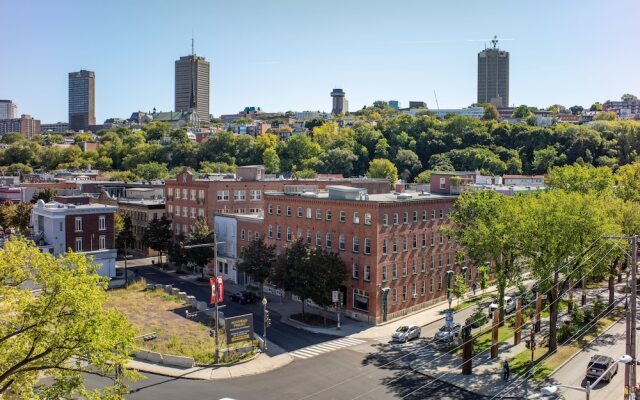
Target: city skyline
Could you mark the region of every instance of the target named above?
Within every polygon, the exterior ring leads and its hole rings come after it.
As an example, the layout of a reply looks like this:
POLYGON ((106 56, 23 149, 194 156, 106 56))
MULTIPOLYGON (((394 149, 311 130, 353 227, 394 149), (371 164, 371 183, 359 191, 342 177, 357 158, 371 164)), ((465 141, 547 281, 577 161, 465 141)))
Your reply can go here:
POLYGON ((621 37, 636 37, 640 32, 632 17, 640 12, 640 4, 620 1, 602 7, 598 2, 515 4, 494 1, 493 7, 471 3, 433 4, 411 1, 398 8, 382 3, 354 2, 341 6, 339 14, 331 4, 298 4, 286 1, 267 4, 249 1, 241 4, 193 2, 190 6, 200 12, 173 13, 171 7, 151 7, 151 1, 133 3, 125 14, 123 1, 99 5, 90 12, 71 1, 62 6, 35 1, 28 4, 10 0, 5 6, 8 18, 1 31, 13 38, 4 49, 16 61, 0 65, 0 76, 4 76, 1 97, 15 101, 22 113, 28 113, 48 123, 67 119, 66 73, 82 69, 94 71, 101 77, 96 84, 96 123, 110 117, 128 117, 133 111, 170 110, 174 107, 174 60, 189 53, 193 29, 196 53, 211 62, 210 85, 216 89, 209 102, 212 115, 234 113, 246 106, 258 106, 267 111, 331 110, 331 101, 326 92, 338 86, 346 91, 353 111, 376 100, 424 101, 436 109, 435 90, 440 108, 461 108, 475 102, 477 82, 477 55, 494 34, 503 39, 500 47, 511 54, 510 104, 545 107, 554 103, 589 106, 592 102, 618 99, 624 93, 638 91, 640 79, 632 70, 640 61, 640 54, 629 51, 624 41, 610 40, 612 32, 621 37), (81 37, 69 22, 92 18, 93 14, 119 14, 118 29, 108 20, 94 20, 81 37), (48 29, 43 18, 60 20, 59 28, 48 29), (317 23, 309 24, 304 15, 313 15, 317 23), (271 15, 288 24, 273 24, 271 15), (153 19, 155 24, 143 24, 141 18, 153 19), (344 27, 339 33, 333 31, 336 24, 344 27), (39 40, 47 29, 48 41, 39 40), (243 30, 236 29, 237 21, 242 21, 243 30), (28 21, 18 15, 33 15, 28 21), (385 24, 372 24, 384 18, 385 24))

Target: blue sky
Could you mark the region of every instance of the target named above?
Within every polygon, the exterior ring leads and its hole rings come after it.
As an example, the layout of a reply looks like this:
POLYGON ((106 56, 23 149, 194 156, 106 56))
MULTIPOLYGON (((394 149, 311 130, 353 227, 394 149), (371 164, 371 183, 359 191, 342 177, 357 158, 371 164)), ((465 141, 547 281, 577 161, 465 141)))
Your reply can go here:
POLYGON ((246 106, 258 106, 267 111, 308 110, 331 110, 329 93, 335 86, 345 89, 352 111, 379 99, 396 99, 406 106, 409 100, 422 100, 435 109, 434 89, 441 108, 465 107, 476 100, 476 53, 484 48, 483 40, 496 35, 510 40, 499 45, 511 53, 510 103, 544 107, 554 103, 589 106, 592 102, 618 98, 627 91, 640 96, 640 23, 640 2, 634 0, 492 1, 325 0, 161 1, 114 0, 100 1, 0 0, 1 22, 0 97, 15 100, 19 113, 28 113, 45 122, 67 121, 67 73, 81 68, 96 71, 96 111, 98 123, 109 117, 128 117, 132 111, 169 110, 173 108, 174 60, 190 53, 192 29, 195 34, 196 52, 211 61, 211 111, 214 115, 236 112, 246 106))

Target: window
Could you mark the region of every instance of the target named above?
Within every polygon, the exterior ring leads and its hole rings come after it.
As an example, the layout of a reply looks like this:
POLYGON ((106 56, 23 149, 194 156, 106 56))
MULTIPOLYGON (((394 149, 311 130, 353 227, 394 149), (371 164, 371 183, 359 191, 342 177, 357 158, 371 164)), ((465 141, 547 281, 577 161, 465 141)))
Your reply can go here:
POLYGON ((422 258, 421 268, 421 272, 426 272, 426 258, 424 255, 422 258))
POLYGON ((413 222, 418 222, 418 211, 413 211, 413 222))
POLYGON ((441 274, 438 280, 438 291, 441 291, 443 286, 443 277, 441 274))
POLYGON ((281 229, 280 225, 276 225, 276 239, 279 240, 281 239, 281 229))
POLYGON ((190 217, 193 219, 197 218, 196 217, 196 209, 194 208, 190 208, 190 217))
POLYGON ((442 268, 442 254, 439 254, 438 257, 438 268, 442 268))
POLYGON ((346 219, 346 215, 345 211, 340 211, 339 214, 339 222, 344 223, 346 219))
POLYGON ((426 282, 423 278, 421 286, 421 296, 425 296, 426 290, 426 282))
POLYGON ((412 269, 413 275, 416 275, 417 273, 417 260, 414 259, 412 263, 412 269))
POLYGON ((395 236, 393 239, 393 249, 392 247, 393 253, 397 253, 398 243, 397 244, 397 239, 395 236))
POLYGON ((306 217, 307 219, 311 219, 312 217, 312 212, 311 208, 307 208, 306 211, 306 217))
POLYGON ((75 251, 78 252, 82 252, 83 250, 83 239, 81 238, 76 238, 75 241, 75 251))
POLYGON ((367 225, 371 225, 372 223, 372 218, 370 213, 365 213, 364 216, 364 224, 367 225))
POLYGON ((404 285, 402 287, 402 301, 405 302, 407 301, 407 287, 408 286, 404 285))
POLYGON ((250 200, 253 201, 257 201, 261 200, 261 191, 259 190, 251 190, 250 193, 250 200))
POLYGON ((439 185, 440 189, 445 189, 446 187, 446 179, 443 177, 442 176, 439 180, 439 185))
POLYGON ((190 192, 190 199, 191 201, 195 201, 196 199, 196 191, 195 189, 191 189, 190 192))
POLYGON ((288 206, 286 208, 286 214, 287 216, 291 216, 291 208, 292 207, 288 206))
POLYGON ((413 282, 412 285, 412 297, 415 298, 417 297, 417 286, 415 282, 413 282))
POLYGON ((327 233, 326 236, 326 246, 327 248, 331 248, 332 246, 332 233, 327 233))
POLYGON ((383 255, 387 255, 388 250, 387 245, 387 240, 385 239, 383 239, 382 244, 382 253, 383 255))
POLYGON ((332 212, 331 210, 327 210, 325 214, 325 218, 327 221, 331 221, 332 217, 332 212))
POLYGON ((287 226, 286 231, 286 241, 291 241, 292 239, 292 232, 289 226, 288 228, 287 226))
POLYGON ((245 240, 245 231, 243 228, 241 231, 241 240, 245 240))
POLYGON ((255 231, 254 236, 255 240, 258 240, 260 236, 259 232, 257 231, 255 231))
POLYGON ((268 204, 268 214, 271 214, 269 215, 273 214, 273 206, 270 204, 268 204))
POLYGON ((435 256, 433 255, 431 255, 430 260, 430 269, 432 272, 435 268, 435 256))
POLYGON ((302 238, 302 232, 301 228, 298 228, 297 231, 296 238, 302 238))
POLYGON ((353 224, 359 224, 360 222, 359 214, 358 212, 354 212, 353 215, 353 224))
POLYGON ((429 292, 432 293, 433 293, 433 277, 430 277, 429 280, 429 292))
POLYGON ((393 304, 397 304, 397 289, 395 288, 393 288, 392 297, 392 302, 393 304))
POLYGON ((99 230, 106 230, 106 218, 104 215, 100 215, 102 216, 99 216, 99 230))
POLYGON ((435 245, 435 234, 436 233, 432 232, 431 237, 431 247, 434 247, 435 245))
POLYGON ((167 190, 167 193, 169 197, 173 196, 173 188, 169 187, 167 190))
POLYGON ((281 207, 280 205, 276 205, 276 215, 281 215, 281 207))
POLYGON ((393 222, 394 225, 398 225, 399 221, 399 217, 398 213, 394 213, 393 222))
POLYGON ((322 218, 322 210, 320 209, 316 209, 316 218, 317 220, 321 220, 322 218))
POLYGON ((307 240, 307 244, 311 245, 312 239, 311 230, 307 229, 306 236, 307 240))
POLYGON ((425 231, 422 236, 422 246, 424 249, 427 245, 427 232, 425 231))
POLYGON ((239 191, 234 191, 234 201, 245 201, 246 197, 246 191, 244 190, 237 190, 239 191))
POLYGON ((354 236, 353 239, 353 244, 352 248, 354 253, 358 253, 359 251, 359 238, 356 236, 354 236))
POLYGON ((63 230, 63 222, 59 222, 59 231, 62 232, 63 230))
POLYGON ((176 235, 179 235, 181 231, 181 227, 180 224, 176 223, 175 226, 176 235))
POLYGON ((204 201, 205 196, 204 191, 205 190, 200 189, 198 192, 198 199, 202 201, 204 201))
POLYGON ((182 192, 183 192, 182 199, 186 200, 188 197, 188 189, 184 188, 182 192))
POLYGON ((398 276, 397 269, 397 263, 394 262, 392 265, 392 279, 396 280, 398 276))
POLYGON ((217 191, 217 200, 220 201, 228 201, 229 199, 229 191, 227 190, 220 190, 222 191, 217 191))
POLYGON ((388 226, 389 218, 388 219, 388 214, 384 214, 383 217, 383 226, 388 226))
POLYGON ((106 249, 106 236, 104 235, 100 235, 99 238, 99 249, 106 249))
POLYGON ((413 249, 417 249, 418 245, 418 241, 417 234, 414 234, 413 237, 413 249))
POLYGON ((363 290, 354 288, 353 291, 353 308, 365 311, 368 311, 368 293, 363 290))
POLYGON ((436 212, 434 208, 431 212, 431 220, 435 220, 435 218, 436 212))
POLYGON ((75 217, 75 232, 81 232, 83 228, 82 223, 82 217, 75 217))
POLYGON ((205 215, 204 210, 203 208, 199 208, 198 211, 198 217, 203 218, 204 218, 205 215))
POLYGON ((405 259, 405 261, 403 261, 403 266, 402 270, 403 276, 407 276, 408 274, 408 263, 405 259))
POLYGON ((444 242, 444 233, 442 232, 440 232, 440 242, 438 243, 443 244, 444 242))
POLYGON ((322 236, 320 231, 319 231, 317 232, 316 233, 316 246, 320 247, 321 246, 322 236))
POLYGON ((451 235, 449 234, 447 234, 447 242, 450 243, 451 243, 451 235))
POLYGON ((269 225, 268 228, 268 238, 273 238, 273 229, 272 225, 269 225))
POLYGON ((249 230, 247 232, 247 240, 250 241, 252 240, 252 232, 253 231, 249 230))
POLYGON ((365 238, 364 241, 364 254, 367 255, 371 254, 371 240, 367 238, 365 238))
POLYGON ((407 251, 408 249, 408 238, 409 237, 405 236, 403 238, 403 251, 407 251))
POLYGON ((371 267, 367 265, 365 265, 364 270, 364 278, 363 276, 364 281, 370 281, 371 277, 371 267))
POLYGON ((439 219, 442 219, 440 220, 444 219, 444 210, 442 209, 440 209, 439 215, 439 219))
POLYGON ((353 263, 352 266, 352 278, 357 279, 359 278, 359 268, 357 264, 355 263, 353 263))
POLYGON ((302 217, 302 209, 303 208, 299 207, 297 209, 297 217, 300 218, 302 217))
POLYGON ((168 214, 171 214, 169 215, 173 214, 173 205, 169 204, 168 207, 168 214))
POLYGON ((188 215, 188 206, 187 208, 186 206, 182 208, 182 213, 183 217, 187 217, 188 215))
POLYGON ((382 282, 386 282, 387 280, 387 266, 383 266, 382 269, 382 282))
POLYGON ((403 217, 403 224, 408 224, 408 212, 404 212, 403 217))
POLYGON ((176 188, 175 191, 176 199, 180 199, 181 190, 180 188, 176 188))
POLYGON ((451 253, 447 253, 447 267, 449 268, 451 265, 451 253))
POLYGON ((344 234, 340 234, 339 237, 339 250, 345 250, 345 238, 344 234))
POLYGON ((423 210, 422 215, 422 221, 427 221, 427 210, 423 210))

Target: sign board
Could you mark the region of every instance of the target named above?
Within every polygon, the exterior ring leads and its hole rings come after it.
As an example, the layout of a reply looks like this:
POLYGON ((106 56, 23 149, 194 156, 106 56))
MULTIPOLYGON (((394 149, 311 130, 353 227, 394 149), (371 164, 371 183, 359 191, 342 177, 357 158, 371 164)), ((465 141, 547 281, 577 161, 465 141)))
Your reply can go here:
POLYGON ((445 319, 445 326, 447 326, 449 328, 453 328, 453 324, 454 312, 453 310, 446 310, 444 311, 445 319))
POLYGON ((215 304, 216 300, 216 279, 213 277, 211 277, 210 280, 211 291, 211 295, 210 304, 215 304))
POLYGON ((338 303, 339 301, 339 291, 335 290, 337 291, 332 291, 332 302, 334 303, 338 303))
POLYGON ((238 316, 225 318, 225 327, 227 342, 227 346, 236 343, 251 340, 253 337, 253 314, 247 314, 238 316))
POLYGON ((224 299, 224 284, 223 277, 221 276, 217 276, 217 289, 218 303, 222 303, 224 299))

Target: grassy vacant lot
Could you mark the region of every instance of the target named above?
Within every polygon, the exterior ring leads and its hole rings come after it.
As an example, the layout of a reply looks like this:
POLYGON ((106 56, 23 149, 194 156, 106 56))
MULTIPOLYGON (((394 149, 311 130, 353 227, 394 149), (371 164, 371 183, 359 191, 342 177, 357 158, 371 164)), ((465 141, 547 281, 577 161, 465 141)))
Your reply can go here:
MULTIPOLYGON (((622 311, 618 309, 606 317, 601 319, 581 336, 569 344, 563 346, 559 346, 557 352, 548 356, 547 348, 539 346, 535 351, 534 359, 535 367, 535 372, 532 379, 536 381, 541 381, 557 368, 565 361, 576 353, 581 351, 582 347, 598 336, 613 324, 620 318, 622 311)), ((523 374, 528 373, 530 369, 531 351, 528 349, 519 354, 510 361, 512 371, 518 374, 523 374)))
MULTIPOLYGON (((194 358, 197 363, 208 364, 213 362, 214 356, 215 341, 209 334, 209 327, 200 322, 189 320, 184 317, 186 306, 180 299, 161 290, 145 291, 146 285, 144 281, 139 281, 126 288, 108 291, 109 299, 105 307, 118 309, 125 314, 141 334, 153 332, 157 333, 157 338, 148 342, 140 342, 141 348, 166 354, 190 356, 194 358)), ((220 340, 220 349, 226 348, 225 336, 222 330, 219 336, 220 340)))
MULTIPOLYGON (((477 304, 488 300, 492 297, 491 294, 486 294, 480 295, 471 299, 460 302, 456 305, 457 300, 452 303, 452 309, 456 312, 467 308, 477 304)), ((441 310, 439 314, 444 314, 446 310, 441 310)))

